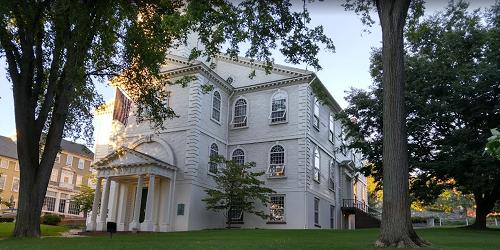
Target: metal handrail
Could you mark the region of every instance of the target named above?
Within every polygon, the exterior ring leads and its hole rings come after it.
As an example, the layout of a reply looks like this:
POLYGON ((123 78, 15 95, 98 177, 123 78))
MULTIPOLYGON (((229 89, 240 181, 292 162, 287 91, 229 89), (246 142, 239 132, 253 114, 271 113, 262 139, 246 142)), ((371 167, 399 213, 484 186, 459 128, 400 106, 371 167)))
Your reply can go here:
POLYGON ((358 199, 343 199, 343 202, 342 207, 351 208, 357 208, 376 217, 380 217, 381 216, 381 212, 369 206, 368 205, 366 202, 357 200, 358 199))

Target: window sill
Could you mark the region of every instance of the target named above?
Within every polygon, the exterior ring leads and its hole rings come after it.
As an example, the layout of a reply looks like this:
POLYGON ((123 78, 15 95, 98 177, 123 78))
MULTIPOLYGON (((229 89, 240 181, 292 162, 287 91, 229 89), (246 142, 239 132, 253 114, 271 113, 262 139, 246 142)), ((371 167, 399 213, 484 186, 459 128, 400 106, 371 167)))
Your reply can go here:
POLYGON ((317 131, 319 132, 320 131, 319 127, 316 127, 315 125, 311 126, 317 131))
MULTIPOLYGON (((233 221, 235 222, 230 222, 231 225, 241 225, 245 223, 242 221, 233 221)), ((226 224, 228 224, 227 222, 226 224)))
POLYGON ((215 119, 211 117, 210 120, 219 125, 220 126, 221 126, 221 122, 216 120, 215 119))
POLYGON ((288 120, 286 120, 284 121, 270 122, 269 121, 269 125, 279 125, 288 123, 288 120))
POLYGON ((218 174, 211 172, 206 173, 210 176, 216 177, 217 175, 218 174))
POLYGON ((285 179, 288 177, 285 175, 283 176, 267 176, 268 179, 285 179))
POLYGON ((320 228, 322 227, 318 224, 314 224, 315 227, 320 228))
POLYGON ((266 224, 287 224, 286 221, 267 221, 266 224))
POLYGON ((248 128, 248 125, 239 127, 234 127, 234 125, 230 127, 232 128, 230 129, 236 130, 240 129, 244 129, 248 128))
POLYGON ((316 182, 318 184, 320 184, 320 180, 313 179, 315 183, 316 182))

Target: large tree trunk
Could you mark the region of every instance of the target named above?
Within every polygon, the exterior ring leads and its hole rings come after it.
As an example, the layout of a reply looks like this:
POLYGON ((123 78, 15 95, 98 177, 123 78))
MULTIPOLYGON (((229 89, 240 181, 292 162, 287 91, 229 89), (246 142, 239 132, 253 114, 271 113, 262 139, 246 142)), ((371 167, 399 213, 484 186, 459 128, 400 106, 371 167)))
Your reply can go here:
POLYGON ((492 210, 495 204, 495 199, 492 198, 487 196, 483 197, 483 194, 478 193, 480 194, 474 194, 475 199, 476 203, 476 215, 475 222, 471 225, 468 227, 475 229, 483 230, 487 228, 486 220, 487 216, 492 210))
POLYGON ((406 123, 405 119, 406 115, 404 101, 404 61, 403 30, 409 6, 411 0, 377 0, 376 4, 382 28, 383 42, 383 130, 383 209, 381 225, 381 233, 376 245, 380 247, 394 246, 401 247, 416 247, 425 245, 424 241, 420 239, 412 228, 409 197, 409 176, 406 123))

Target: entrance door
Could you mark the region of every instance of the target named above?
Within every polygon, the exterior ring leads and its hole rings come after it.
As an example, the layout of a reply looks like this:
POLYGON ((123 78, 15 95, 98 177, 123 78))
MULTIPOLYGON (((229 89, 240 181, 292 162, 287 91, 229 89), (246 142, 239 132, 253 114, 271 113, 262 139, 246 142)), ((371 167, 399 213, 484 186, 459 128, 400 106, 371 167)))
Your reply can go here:
POLYGON ((330 205, 330 228, 333 229, 335 228, 335 207, 332 205, 330 205))
POLYGON ((140 223, 144 222, 145 218, 145 213, 147 198, 148 188, 143 188, 142 193, 141 205, 140 212, 140 216, 139 221, 140 223))

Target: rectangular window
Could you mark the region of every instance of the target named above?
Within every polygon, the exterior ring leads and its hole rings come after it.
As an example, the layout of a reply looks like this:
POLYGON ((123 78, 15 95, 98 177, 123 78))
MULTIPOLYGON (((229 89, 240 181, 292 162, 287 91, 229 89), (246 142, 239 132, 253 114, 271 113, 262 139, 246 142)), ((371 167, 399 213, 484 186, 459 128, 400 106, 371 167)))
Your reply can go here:
POLYGON ((314 100, 314 104, 313 108, 314 113, 313 122, 313 127, 319 130, 320 116, 320 108, 319 101, 315 96, 314 100))
POLYGON ((60 199, 59 204, 59 213, 65 213, 66 200, 64 199, 60 199))
POLYGON ((319 198, 314 198, 314 222, 316 226, 319 226, 319 202, 320 202, 319 198))
POLYGON ((51 174, 50 181, 57 182, 58 180, 58 172, 59 172, 57 169, 53 169, 51 174))
POLYGON ((270 197, 270 216, 269 218, 270 222, 285 222, 285 196, 283 195, 274 195, 270 197))
POLYGON ((19 163, 17 162, 15 162, 15 168, 14 166, 15 170, 16 171, 20 171, 19 167, 19 163))
POLYGON ((329 121, 329 141, 333 143, 334 143, 334 134, 335 136, 334 129, 334 119, 333 114, 330 114, 329 121))
POLYGON ((0 159, 0 167, 6 169, 8 169, 8 160, 4 159, 0 159))
POLYGON ((81 186, 83 181, 83 176, 79 175, 77 175, 76 180, 76 184, 77 186, 81 186))
POLYGON ((233 207, 228 212, 229 219, 234 223, 242 223, 243 221, 243 211, 241 209, 233 207))
POLYGON ((73 160, 73 156, 71 155, 67 155, 66 161, 66 165, 72 166, 73 160))
POLYGON ((4 190, 5 189, 6 177, 5 175, 0 175, 0 190, 4 190))
POLYGON ((55 161, 55 163, 60 163, 60 156, 59 152, 56 156, 55 161))
POLYGON ((178 204, 177 209, 177 215, 184 215, 185 205, 186 204, 178 204))
POLYGON ((335 228, 335 207, 332 205, 330 205, 330 228, 333 229, 335 228))
POLYGON ((70 201, 69 203, 68 214, 77 215, 79 215, 80 211, 79 212, 79 207, 75 201, 70 201))
POLYGON ((19 190, 19 178, 17 177, 13 177, 12 190, 14 192, 18 192, 19 190))
POLYGON ((78 159, 78 168, 80 169, 84 169, 84 160, 82 159, 78 159))
MULTIPOLYGON (((53 211, 55 210, 55 206, 56 198, 54 197, 45 197, 44 202, 42 209, 43 210, 49 211, 53 211)), ((47 192, 48 194, 48 191, 47 192)))
POLYGON ((15 169, 16 167, 16 162, 14 161, 8 161, 9 168, 11 169, 15 169))

